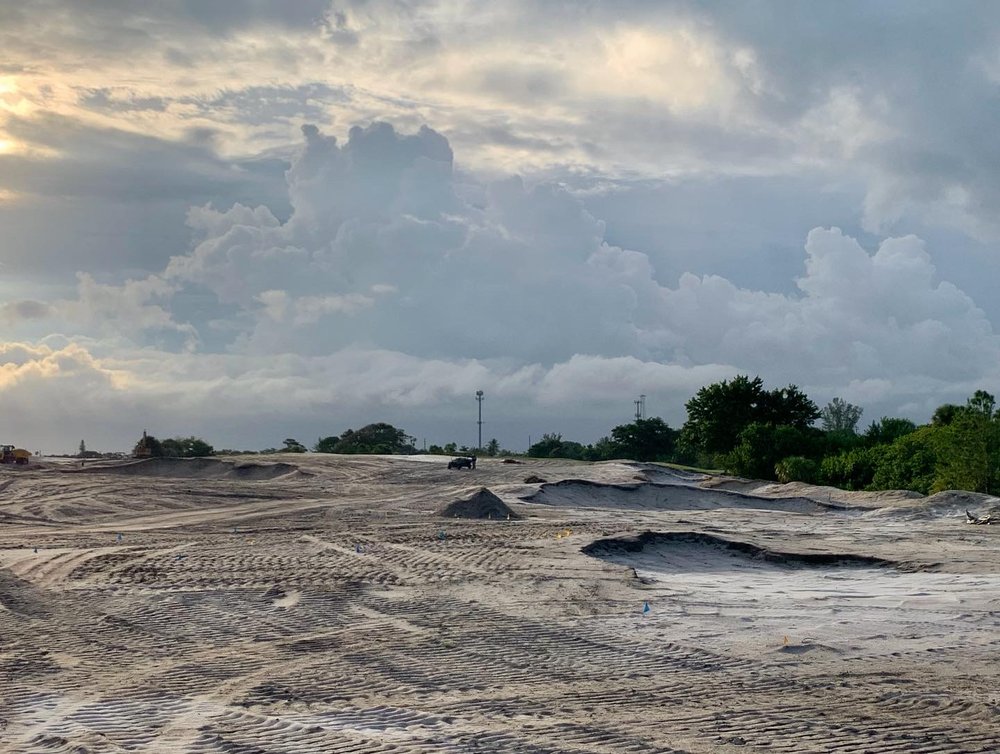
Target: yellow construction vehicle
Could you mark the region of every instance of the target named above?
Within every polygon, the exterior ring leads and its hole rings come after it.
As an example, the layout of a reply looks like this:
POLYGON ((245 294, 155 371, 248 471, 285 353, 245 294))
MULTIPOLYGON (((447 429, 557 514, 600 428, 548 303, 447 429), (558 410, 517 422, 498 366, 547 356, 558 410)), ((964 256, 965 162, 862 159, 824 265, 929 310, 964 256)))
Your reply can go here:
POLYGON ((13 445, 0 445, 0 463, 7 464, 14 464, 23 465, 28 464, 31 454, 28 450, 17 448, 13 445))

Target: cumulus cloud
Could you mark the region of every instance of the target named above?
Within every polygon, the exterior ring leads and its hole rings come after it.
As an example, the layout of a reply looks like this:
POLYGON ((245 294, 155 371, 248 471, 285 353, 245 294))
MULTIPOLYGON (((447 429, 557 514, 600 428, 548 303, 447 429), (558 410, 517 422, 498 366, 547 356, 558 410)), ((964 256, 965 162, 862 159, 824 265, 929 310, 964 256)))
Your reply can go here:
MULTIPOLYGON (((683 420, 683 402, 703 385, 742 372, 760 374, 772 384, 798 383, 822 403, 836 394, 869 402, 869 414, 927 411, 988 384, 1000 365, 1000 342, 984 312, 958 287, 940 279, 926 244, 914 235, 887 239, 871 250, 836 228, 814 228, 805 240, 796 290, 781 293, 741 287, 720 275, 683 274, 675 285, 663 284, 649 255, 607 243, 604 224, 562 187, 506 179, 473 186, 456 176, 448 140, 427 127, 409 136, 384 123, 352 129, 343 143, 311 126, 303 129, 305 144, 286 175, 293 214, 282 222, 267 207, 193 208, 188 218, 197 238, 190 252, 175 256, 159 273, 113 285, 81 273, 76 298, 51 304, 76 350, 66 356, 100 384, 106 405, 161 406, 202 426, 238 427, 268 445, 263 428, 247 428, 247 416, 264 409, 267 422, 295 419, 311 427, 324 415, 363 420, 387 413, 404 419, 432 409, 439 420, 457 420, 463 400, 483 388, 508 421, 529 422, 574 411, 591 416, 593 437, 626 417, 632 394, 646 393, 657 412, 676 424, 683 420), (111 334, 131 344, 107 345, 111 334), (103 338, 86 345, 87 334, 103 338)), ((29 358, 34 365, 52 363, 49 352, 29 358)), ((35 365, 36 379, 53 380, 53 373, 35 365)))
MULTIPOLYGON (((0 312, 10 337, 66 336, 44 342, 92 388, 89 402, 134 419, 155 404, 236 426, 247 394, 264 406, 303 419, 350 405, 403 410, 427 423, 477 388, 488 389, 495 410, 526 406, 525 417, 565 417, 574 395, 592 436, 629 414, 630 392, 646 392, 657 412, 679 422, 683 400, 701 384, 739 370, 811 388, 821 402, 836 394, 866 405, 867 414, 903 412, 921 420, 939 403, 991 385, 997 364, 995 280, 1000 201, 994 114, 1000 10, 982 2, 963 10, 849 2, 789 13, 784 4, 597 2, 574 6, 516 0, 458 14, 450 0, 386 0, 218 3, 39 0, 0 7, 0 222, 5 227, 0 312)), ((52 354, 36 354, 30 377, 69 391, 73 380, 53 381, 52 354)))

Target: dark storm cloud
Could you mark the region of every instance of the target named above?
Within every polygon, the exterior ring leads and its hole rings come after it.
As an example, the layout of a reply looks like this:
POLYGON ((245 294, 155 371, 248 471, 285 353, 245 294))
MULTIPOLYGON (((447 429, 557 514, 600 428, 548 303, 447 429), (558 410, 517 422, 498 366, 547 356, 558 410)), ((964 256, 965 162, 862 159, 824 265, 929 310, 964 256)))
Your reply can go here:
POLYGON ((48 114, 28 119, 12 117, 7 124, 8 133, 32 147, 47 148, 56 151, 53 156, 31 152, 0 154, 0 186, 20 193, 41 194, 50 197, 61 196, 104 197, 127 202, 138 202, 183 198, 191 203, 201 203, 216 196, 240 193, 253 179, 203 146, 158 138, 126 131, 85 125, 78 121, 54 114, 48 114))
POLYGON ((279 215, 287 215, 288 198, 282 180, 289 163, 275 156, 235 161, 222 159, 212 150, 212 140, 174 141, 112 129, 89 126, 65 117, 50 114, 28 119, 12 119, 9 132, 35 149, 0 155, 0 188, 21 195, 16 203, 0 205, 4 236, 1 248, 7 274, 48 277, 55 282, 71 279, 78 269, 120 275, 125 270, 134 275, 162 266, 170 256, 183 250, 190 236, 183 219, 191 205, 215 204, 228 207, 234 202, 270 204, 279 215))

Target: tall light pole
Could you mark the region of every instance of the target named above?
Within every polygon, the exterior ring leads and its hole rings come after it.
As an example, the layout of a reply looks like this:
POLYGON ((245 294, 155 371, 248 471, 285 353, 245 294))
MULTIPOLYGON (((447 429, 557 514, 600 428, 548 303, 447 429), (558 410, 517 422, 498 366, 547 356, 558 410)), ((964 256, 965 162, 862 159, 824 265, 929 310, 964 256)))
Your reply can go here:
POLYGON ((476 398, 478 405, 478 441, 477 450, 481 451, 482 447, 482 403, 484 399, 484 392, 481 390, 477 390, 476 394, 476 398))

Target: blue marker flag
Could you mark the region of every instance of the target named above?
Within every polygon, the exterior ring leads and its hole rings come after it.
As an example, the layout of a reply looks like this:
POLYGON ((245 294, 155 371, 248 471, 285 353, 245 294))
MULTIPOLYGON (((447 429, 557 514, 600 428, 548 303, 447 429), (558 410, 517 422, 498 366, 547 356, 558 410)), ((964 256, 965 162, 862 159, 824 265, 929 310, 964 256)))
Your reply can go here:
POLYGON ((651 608, 648 602, 649 601, 644 601, 642 612, 645 614, 651 611, 651 608))

